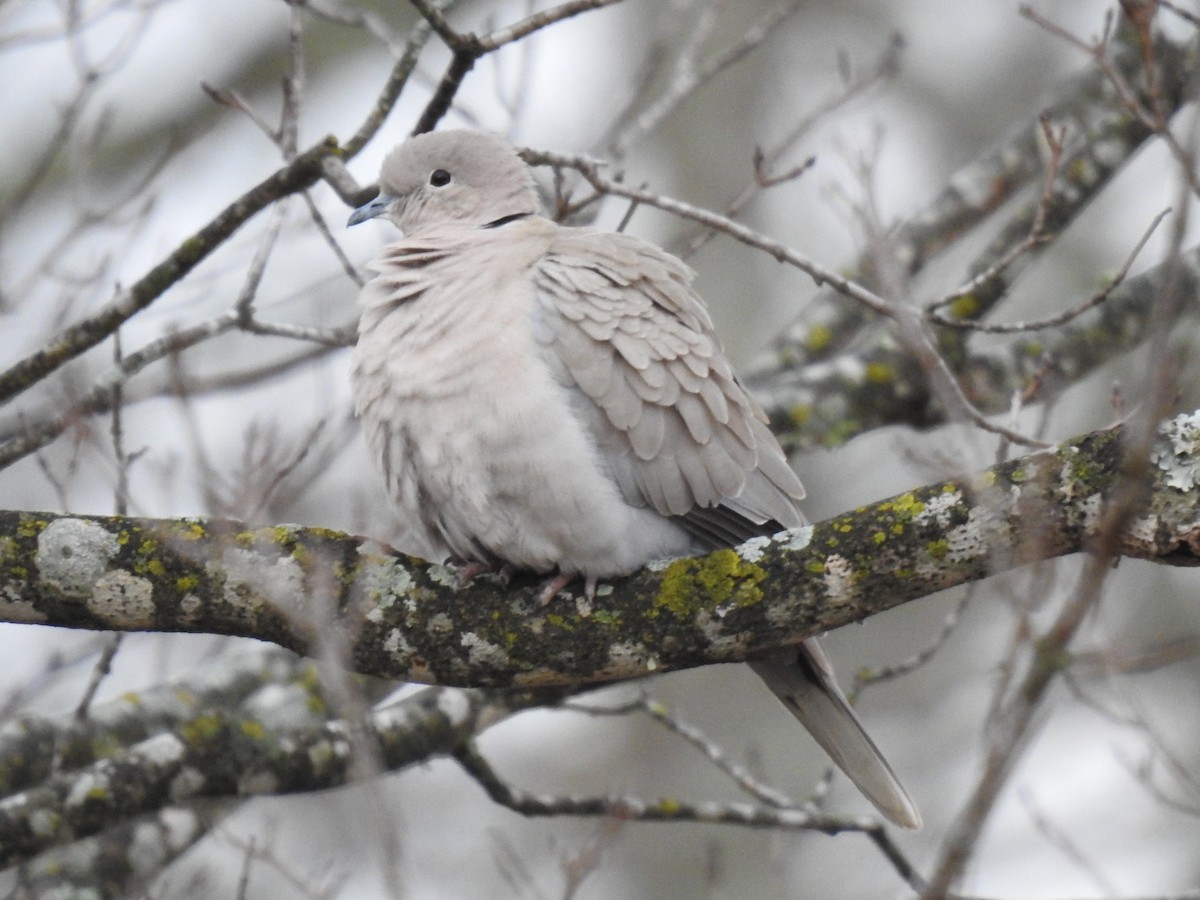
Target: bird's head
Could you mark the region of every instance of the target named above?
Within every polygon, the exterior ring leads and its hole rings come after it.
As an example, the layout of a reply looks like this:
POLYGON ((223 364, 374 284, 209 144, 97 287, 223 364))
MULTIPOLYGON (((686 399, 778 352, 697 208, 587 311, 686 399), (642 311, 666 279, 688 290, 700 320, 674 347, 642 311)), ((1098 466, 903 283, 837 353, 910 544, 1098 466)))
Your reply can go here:
POLYGON ((380 195, 353 212, 347 224, 353 225, 382 215, 409 236, 430 228, 452 224, 480 227, 514 216, 534 214, 538 208, 538 200, 530 170, 508 143, 497 137, 473 130, 450 130, 419 135, 400 145, 385 158, 380 175, 380 195))

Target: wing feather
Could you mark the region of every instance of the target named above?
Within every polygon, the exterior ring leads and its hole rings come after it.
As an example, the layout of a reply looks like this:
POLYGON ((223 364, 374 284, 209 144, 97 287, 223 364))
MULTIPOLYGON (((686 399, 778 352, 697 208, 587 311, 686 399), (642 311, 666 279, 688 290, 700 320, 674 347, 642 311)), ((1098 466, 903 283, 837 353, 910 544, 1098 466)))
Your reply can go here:
POLYGON ((534 269, 536 334, 557 378, 573 393, 573 403, 627 501, 679 519, 701 547, 723 546, 803 522, 796 504, 804 492, 757 405, 733 375, 702 302, 691 289, 692 271, 657 248, 629 236, 564 229, 534 269))

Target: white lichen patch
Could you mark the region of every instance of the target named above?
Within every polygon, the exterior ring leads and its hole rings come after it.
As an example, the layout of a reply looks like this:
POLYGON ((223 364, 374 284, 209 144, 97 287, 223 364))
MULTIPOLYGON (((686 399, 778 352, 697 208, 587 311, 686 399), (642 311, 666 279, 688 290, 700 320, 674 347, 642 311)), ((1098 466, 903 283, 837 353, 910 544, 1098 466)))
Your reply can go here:
POLYGON ((273 793, 279 788, 279 780, 276 774, 268 770, 257 770, 243 775, 239 778, 237 788, 239 793, 245 795, 268 794, 273 793))
POLYGON ((202 791, 206 785, 207 781, 205 774, 194 766, 186 766, 181 768, 178 774, 172 779, 168 788, 168 795, 174 801, 178 802, 192 799, 202 791))
POLYGON ((992 547, 1008 546, 1011 540, 1009 524, 1005 514, 1015 503, 1019 495, 1018 489, 1014 487, 1009 493, 1001 495, 1003 502, 992 502, 973 508, 968 515, 968 522, 946 532, 947 550, 944 561, 952 565, 967 562, 989 555, 992 547))
POLYGON ((735 550, 741 559, 747 562, 753 563, 759 561, 765 553, 766 548, 770 546, 773 540, 770 537, 754 537, 737 546, 735 550))
POLYGON ((508 654, 499 645, 486 641, 472 632, 462 635, 461 644, 467 651, 471 667, 479 666, 506 667, 509 661, 508 654))
POLYGON ((845 354, 830 362, 834 371, 843 379, 852 384, 861 384, 866 380, 867 372, 867 365, 852 354, 845 354))
POLYGON ((1160 479, 1166 486, 1190 493, 1200 482, 1200 410, 1191 413, 1182 414, 1159 426, 1160 440, 1151 452, 1150 461, 1162 474, 1160 479))
POLYGON ((179 604, 180 619, 182 623, 187 624, 195 620, 203 607, 203 601, 201 597, 189 592, 182 597, 179 604))
POLYGON ((232 606, 245 608, 250 612, 257 610, 264 600, 278 608, 293 608, 303 601, 305 595, 303 573, 298 563, 290 557, 279 557, 244 548, 231 548, 226 550, 219 561, 206 563, 206 569, 214 576, 224 575, 223 599, 232 606))
POLYGON ((789 628, 794 622, 795 608, 790 602, 775 602, 762 605, 762 612, 768 624, 777 629, 789 628))
POLYGON ((1103 511, 1103 496, 1099 493, 1093 493, 1081 504, 1081 508, 1084 518, 1084 526, 1087 531, 1093 532, 1099 527, 1101 515, 1103 511))
POLYGON ((456 725, 465 721, 471 713, 471 705, 465 694, 460 691, 442 691, 437 694, 436 705, 437 709, 450 722, 456 725))
POLYGON ((182 759, 186 752, 186 746, 180 738, 170 732, 151 737, 137 745, 138 754, 144 759, 157 766, 165 766, 182 759))
POLYGON ((33 834, 42 837, 50 837, 56 835, 62 823, 62 818, 54 812, 45 809, 35 811, 29 818, 30 828, 33 834))
POLYGON ((1150 547, 1154 545, 1160 521, 1158 516, 1153 514, 1133 519, 1126 528, 1127 540, 1138 544, 1150 547))
POLYGON ((971 561, 988 554, 988 546, 986 541, 982 539, 977 525, 970 523, 955 527, 946 533, 947 550, 944 558, 946 563, 955 565, 971 561))
POLYGON ((948 492, 944 492, 926 500, 923 509, 912 517, 915 524, 935 523, 942 528, 948 527, 950 523, 950 511, 963 501, 962 492, 956 489, 948 492))
POLYGON ((399 598, 408 596, 414 583, 413 577, 408 568, 395 559, 382 559, 375 557, 363 565, 359 577, 367 597, 375 600, 375 606, 366 613, 366 620, 377 623, 383 620, 385 611, 394 606, 399 598))
POLYGON ((776 543, 784 550, 797 551, 807 548, 811 543, 814 532, 813 526, 806 525, 796 528, 788 529, 773 536, 771 540, 776 543))
POLYGON ((705 616, 698 621, 701 631, 706 638, 710 649, 715 653, 724 655, 737 649, 743 642, 738 636, 725 633, 719 621, 711 617, 705 616))
POLYGON ((309 691, 297 684, 268 684, 256 691, 244 704, 244 715, 262 724, 266 732, 296 731, 314 726, 314 712, 309 691))
POLYGON ((49 523, 38 536, 38 547, 36 559, 40 580, 56 588, 68 596, 87 597, 95 583, 108 569, 111 561, 119 551, 118 539, 96 523, 76 518, 62 518, 49 523))
POLYGON ((154 616, 153 587, 149 580, 119 569, 105 573, 98 579, 87 601, 87 609, 106 623, 118 628, 142 628, 151 625, 154 616))
POLYGON ((110 795, 111 787, 109 779, 103 772, 97 771, 81 772, 72 785, 64 801, 64 808, 69 809, 80 807, 91 800, 107 800, 110 795))
POLYGON ((451 588, 461 587, 462 586, 458 578, 458 570, 443 564, 438 564, 429 566, 428 575, 431 581, 440 586, 451 588))
POLYGON ((607 663, 596 672, 599 679, 627 677, 652 668, 650 661, 653 657, 644 644, 639 642, 621 642, 610 645, 607 663))
POLYGON ((403 655, 408 655, 413 649, 401 629, 393 628, 388 633, 383 643, 383 650, 394 658, 403 655))
POLYGON ((839 555, 834 554, 827 557, 825 561, 822 577, 828 600, 834 605, 840 605, 850 602, 855 596, 853 567, 849 560, 839 555))
MULTIPOLYGON (((165 835, 169 846, 174 849, 182 849, 189 845, 201 826, 201 822, 197 814, 191 810, 183 808, 173 807, 162 810, 158 815, 155 828, 160 834, 165 835)), ((160 866, 156 865, 153 870, 156 874, 160 866)))

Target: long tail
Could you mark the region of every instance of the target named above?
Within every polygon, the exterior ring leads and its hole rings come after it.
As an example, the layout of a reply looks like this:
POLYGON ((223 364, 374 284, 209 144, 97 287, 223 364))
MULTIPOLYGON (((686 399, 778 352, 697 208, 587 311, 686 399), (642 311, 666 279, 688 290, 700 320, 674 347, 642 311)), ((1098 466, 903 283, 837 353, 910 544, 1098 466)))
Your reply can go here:
POLYGON ((788 653, 750 662, 752 668, 860 790, 885 817, 897 825, 914 829, 921 827, 921 815, 882 754, 867 733, 835 681, 829 661, 815 639, 809 639, 800 646, 798 654, 788 653))

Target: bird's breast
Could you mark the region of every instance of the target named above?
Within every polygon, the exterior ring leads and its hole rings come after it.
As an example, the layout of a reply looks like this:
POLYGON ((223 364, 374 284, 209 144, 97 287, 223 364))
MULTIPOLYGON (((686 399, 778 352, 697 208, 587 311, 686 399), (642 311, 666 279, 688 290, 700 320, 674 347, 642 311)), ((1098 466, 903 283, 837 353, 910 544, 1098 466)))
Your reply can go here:
MULTIPOLYGON (((501 561, 544 572, 553 569, 603 575, 633 569, 648 559, 685 549, 681 531, 647 510, 630 507, 621 497, 590 433, 573 408, 566 389, 556 381, 535 338, 533 281, 518 272, 506 277, 502 266, 481 277, 461 264, 455 271, 436 273, 422 285, 415 278, 403 286, 408 298, 398 303, 366 303, 354 356, 354 395, 371 448, 382 466, 395 504, 429 547, 465 560, 501 561)), ((387 291, 389 272, 366 290, 387 291)))

